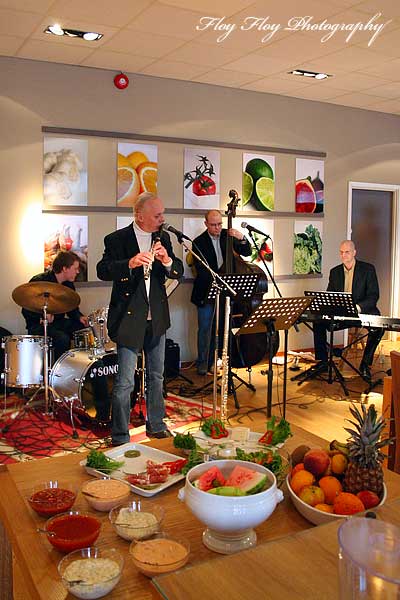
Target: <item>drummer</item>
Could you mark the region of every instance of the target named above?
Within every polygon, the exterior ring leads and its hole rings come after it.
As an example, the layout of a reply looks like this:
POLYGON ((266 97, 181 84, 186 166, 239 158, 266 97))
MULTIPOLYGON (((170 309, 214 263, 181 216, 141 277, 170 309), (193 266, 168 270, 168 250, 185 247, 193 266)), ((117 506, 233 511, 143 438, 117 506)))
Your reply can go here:
MULTIPOLYGON (((74 332, 80 329, 88 327, 88 318, 82 314, 78 308, 65 313, 51 314, 47 313, 48 325, 48 335, 52 338, 54 353, 54 359, 56 360, 64 353, 70 349, 70 343, 74 332)), ((61 284, 72 290, 75 290, 74 282, 79 272, 79 258, 73 251, 60 251, 56 256, 53 262, 51 270, 46 271, 31 278, 30 282, 35 282, 44 281, 61 284)), ((29 335, 44 335, 42 314, 23 308, 22 313, 26 321, 26 326, 29 335)))

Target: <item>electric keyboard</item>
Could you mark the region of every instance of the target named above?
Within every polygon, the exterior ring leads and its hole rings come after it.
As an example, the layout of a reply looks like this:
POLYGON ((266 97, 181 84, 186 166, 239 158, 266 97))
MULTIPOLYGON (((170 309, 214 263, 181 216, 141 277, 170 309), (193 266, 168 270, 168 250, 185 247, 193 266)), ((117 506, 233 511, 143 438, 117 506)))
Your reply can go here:
POLYGON ((343 323, 349 323, 353 327, 367 327, 365 328, 377 327, 392 331, 400 331, 400 318, 378 315, 359 314, 357 319, 353 317, 349 317, 335 316, 331 318, 327 316, 320 315, 306 311, 301 316, 299 320, 302 322, 331 321, 338 324, 343 323))

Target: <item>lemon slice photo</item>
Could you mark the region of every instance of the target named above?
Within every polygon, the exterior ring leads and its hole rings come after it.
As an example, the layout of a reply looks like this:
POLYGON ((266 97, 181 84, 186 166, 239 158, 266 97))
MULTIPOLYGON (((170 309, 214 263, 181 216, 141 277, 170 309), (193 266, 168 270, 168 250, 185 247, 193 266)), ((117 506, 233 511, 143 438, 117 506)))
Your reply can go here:
POLYGON ((256 193, 257 199, 261 205, 260 210, 274 210, 274 182, 271 178, 267 177, 262 177, 257 180, 256 185, 256 193))

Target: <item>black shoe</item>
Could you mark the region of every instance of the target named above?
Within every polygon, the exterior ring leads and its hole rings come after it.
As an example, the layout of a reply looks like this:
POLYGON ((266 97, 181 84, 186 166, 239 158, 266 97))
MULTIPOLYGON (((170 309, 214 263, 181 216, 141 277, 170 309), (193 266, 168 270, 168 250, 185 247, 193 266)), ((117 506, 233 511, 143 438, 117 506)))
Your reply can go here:
POLYGON ((205 376, 207 373, 207 369, 205 368, 197 368, 197 374, 200 376, 205 376))
POLYGON ((147 437, 151 438, 160 439, 173 437, 172 433, 168 430, 161 430, 163 431, 156 432, 150 433, 152 432, 146 432, 147 437))
POLYGON ((364 363, 361 363, 359 369, 362 378, 363 378, 367 380, 371 380, 372 377, 370 369, 368 365, 364 363))
POLYGON ((387 370, 386 373, 387 376, 392 376, 392 370, 391 368, 387 370))

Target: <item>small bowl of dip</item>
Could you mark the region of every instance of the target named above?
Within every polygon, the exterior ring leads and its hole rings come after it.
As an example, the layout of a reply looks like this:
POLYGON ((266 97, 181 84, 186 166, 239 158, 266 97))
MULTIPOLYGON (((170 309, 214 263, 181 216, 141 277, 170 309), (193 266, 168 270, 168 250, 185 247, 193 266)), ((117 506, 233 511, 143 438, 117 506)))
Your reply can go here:
POLYGON ((141 500, 135 500, 130 502, 116 506, 109 512, 109 517, 114 529, 119 536, 128 541, 138 540, 145 540, 159 533, 161 529, 161 525, 165 512, 162 506, 141 500))
POLYGON ((30 495, 27 499, 30 506, 39 516, 50 517, 54 515, 63 513, 71 509, 75 501, 77 494, 76 486, 70 483, 57 480, 50 480, 35 485, 32 490, 30 495))
POLYGON ((129 498, 131 491, 130 483, 115 479, 105 478, 103 479, 97 479, 86 481, 82 486, 81 491, 87 501, 92 508, 99 511, 107 512, 119 504, 126 502, 129 498))
POLYGON ((69 512, 54 516, 47 520, 43 530, 47 535, 48 541, 58 550, 65 553, 90 546, 96 541, 99 535, 101 527, 101 521, 92 515, 79 511, 69 511, 69 512))
POLYGON ((161 534, 151 539, 141 541, 133 541, 130 546, 129 553, 133 563, 139 571, 148 577, 153 577, 158 575, 175 571, 181 568, 187 563, 190 552, 190 547, 188 542, 173 537, 166 534, 161 534))
POLYGON ((112 591, 120 579, 124 562, 122 555, 115 549, 101 549, 97 547, 89 547, 69 553, 61 560, 58 566, 58 570, 65 588, 73 595, 79 598, 93 600, 103 597, 112 591))

